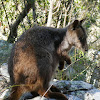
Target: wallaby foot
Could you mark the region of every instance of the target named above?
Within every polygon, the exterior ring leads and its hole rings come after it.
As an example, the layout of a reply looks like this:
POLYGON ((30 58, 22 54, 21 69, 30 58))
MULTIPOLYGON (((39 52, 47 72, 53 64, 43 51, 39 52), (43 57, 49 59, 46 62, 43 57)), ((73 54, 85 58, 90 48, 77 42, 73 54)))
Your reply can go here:
POLYGON ((39 92, 39 94, 43 96, 44 95, 47 98, 57 99, 57 100, 68 100, 67 97, 63 94, 58 92, 51 92, 50 90, 46 93, 46 91, 43 92, 43 91, 40 90, 39 92), (45 93, 46 93, 46 94, 45 93), (45 94, 45 95, 44 94, 45 94))
POLYGON ((56 86, 52 85, 53 86, 49 89, 53 92, 57 92, 61 93, 61 92, 56 86))

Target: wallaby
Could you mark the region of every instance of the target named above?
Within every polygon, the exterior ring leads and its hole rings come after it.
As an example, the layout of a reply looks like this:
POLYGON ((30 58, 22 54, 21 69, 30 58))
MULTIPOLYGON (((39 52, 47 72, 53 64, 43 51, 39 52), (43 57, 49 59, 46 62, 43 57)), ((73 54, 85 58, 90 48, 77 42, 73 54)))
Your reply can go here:
POLYGON ((57 92, 53 92, 49 90, 45 95, 44 94, 47 90, 49 88, 49 84, 53 75, 54 74, 57 67, 60 63, 59 69, 63 69, 63 66, 62 66, 65 60, 69 65, 71 62, 70 58, 67 53, 71 48, 73 46, 74 46, 85 51, 87 51, 88 47, 87 46, 87 39, 86 41, 87 36, 85 31, 82 25, 83 20, 79 21, 80 20, 75 20, 75 21, 64 28, 56 28, 46 27, 34 26, 34 27, 29 29, 24 33, 22 35, 15 44, 13 48, 12 49, 11 55, 9 59, 8 66, 8 71, 10 75, 10 77, 11 85, 15 85, 12 89, 11 94, 7 100, 19 100, 22 94, 27 93, 25 92, 30 92, 34 94, 35 92, 42 96, 44 96, 43 95, 47 98, 54 98, 58 100, 68 100, 66 96, 64 94, 57 92))

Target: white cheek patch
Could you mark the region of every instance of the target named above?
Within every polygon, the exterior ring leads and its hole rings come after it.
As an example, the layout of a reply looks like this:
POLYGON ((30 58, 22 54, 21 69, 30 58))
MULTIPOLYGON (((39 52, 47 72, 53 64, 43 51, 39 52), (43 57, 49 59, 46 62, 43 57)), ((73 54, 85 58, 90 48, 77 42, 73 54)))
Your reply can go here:
POLYGON ((76 42, 75 43, 75 47, 79 49, 82 49, 82 45, 79 39, 77 38, 76 42))
POLYGON ((67 41, 65 39, 61 44, 61 51, 65 50, 65 49, 69 48, 69 45, 67 41))
POLYGON ((69 50, 70 45, 69 44, 68 40, 67 40, 66 36, 65 36, 59 47, 57 51, 58 54, 62 54, 60 53, 65 50, 69 50))

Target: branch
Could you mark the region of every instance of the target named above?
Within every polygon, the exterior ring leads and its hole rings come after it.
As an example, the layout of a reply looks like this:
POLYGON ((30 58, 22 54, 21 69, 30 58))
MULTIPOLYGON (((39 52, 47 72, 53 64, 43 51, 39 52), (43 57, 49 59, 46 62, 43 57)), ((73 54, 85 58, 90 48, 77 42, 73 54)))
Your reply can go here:
POLYGON ((33 19, 35 22, 36 18, 35 7, 35 2, 34 2, 32 7, 33 11, 33 19))
POLYGON ((2 5, 4 9, 6 16, 9 27, 10 29, 10 25, 7 14, 3 1, 4 0, 0 0, 2 1, 2 5))
POLYGON ((62 9, 59 16, 58 24, 57 22, 57 28, 61 27, 60 26, 62 14, 62 9))
POLYGON ((8 42, 14 43, 12 42, 14 42, 16 37, 17 37, 17 31, 18 25, 19 25, 22 20, 23 22, 23 19, 27 14, 30 10, 31 7, 32 9, 32 3, 30 2, 28 2, 25 6, 24 10, 21 12, 17 19, 14 23, 14 25, 13 23, 10 27, 10 33, 8 37, 8 42))
POLYGON ((47 26, 50 26, 51 25, 52 17, 53 5, 53 0, 50 0, 50 4, 49 13, 48 17, 47 26))

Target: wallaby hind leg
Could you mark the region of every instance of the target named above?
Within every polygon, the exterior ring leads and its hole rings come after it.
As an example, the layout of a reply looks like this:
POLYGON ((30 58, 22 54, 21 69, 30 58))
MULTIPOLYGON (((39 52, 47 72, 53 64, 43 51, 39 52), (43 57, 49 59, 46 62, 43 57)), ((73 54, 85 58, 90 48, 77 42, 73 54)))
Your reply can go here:
POLYGON ((6 100, 19 100, 23 93, 24 95, 24 93, 28 91, 24 88, 26 87, 20 86, 15 86, 17 87, 13 87, 11 91, 11 95, 7 98, 3 99, 6 100))
POLYGON ((56 86, 52 85, 53 86, 49 89, 53 92, 57 92, 61 93, 61 92, 56 86))
POLYGON ((57 99, 57 100, 68 100, 67 97, 61 93, 58 92, 51 92, 50 90, 46 92, 45 90, 44 92, 42 90, 39 90, 39 92, 38 92, 42 96, 46 97, 47 98, 57 99), (46 93, 46 94, 45 93, 46 93), (45 95, 44 95, 45 94, 45 95))
POLYGON ((58 68, 60 69, 58 70, 62 70, 64 67, 64 61, 60 61, 59 64, 58 68))

